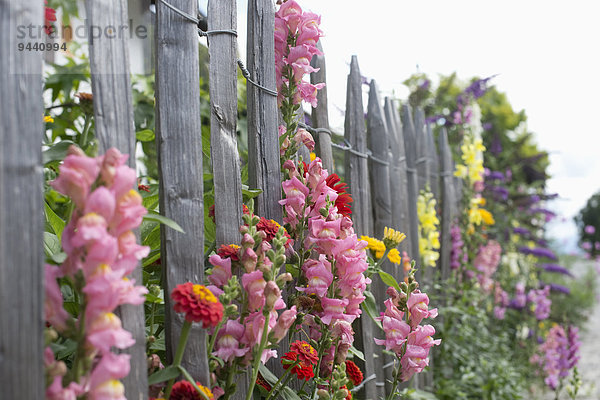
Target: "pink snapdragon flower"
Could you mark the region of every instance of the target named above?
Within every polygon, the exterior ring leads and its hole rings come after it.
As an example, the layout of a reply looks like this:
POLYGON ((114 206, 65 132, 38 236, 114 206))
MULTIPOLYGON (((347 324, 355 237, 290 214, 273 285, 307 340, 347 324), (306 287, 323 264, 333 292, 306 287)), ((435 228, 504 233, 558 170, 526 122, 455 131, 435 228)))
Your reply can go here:
POLYGON ((265 303, 264 291, 266 284, 264 277, 262 272, 257 270, 249 273, 244 274, 242 277, 242 284, 245 290, 248 294, 248 305, 251 311, 259 310, 265 303))
POLYGON ((221 256, 214 254, 209 257, 209 261, 213 267, 208 277, 208 281, 220 288, 224 286, 232 276, 231 265, 231 258, 222 258, 221 256))
POLYGON ((309 295, 311 294, 315 294, 320 298, 325 297, 328 289, 333 281, 333 275, 331 271, 331 267, 327 268, 324 262, 324 257, 313 266, 306 269, 305 274, 308 281, 307 287, 296 287, 297 291, 303 292, 309 295))
POLYGON ((49 322, 59 333, 67 328, 66 322, 69 317, 68 312, 63 307, 63 299, 61 291, 56 279, 62 276, 62 272, 59 267, 58 267, 47 264, 45 266, 45 299, 44 310, 45 320, 49 322))
POLYGON ((421 291, 416 289, 409 297, 407 304, 409 310, 410 316, 410 323, 412 328, 415 329, 421 322, 425 318, 434 318, 438 315, 437 308, 429 310, 428 308, 429 300, 427 294, 419 292, 421 291))
POLYGON ((244 348, 240 348, 240 342, 244 334, 244 326, 237 320, 228 320, 223 327, 219 330, 215 346, 216 351, 212 354, 220 358, 227 363, 232 361, 236 357, 242 357, 246 355, 250 349, 246 347, 244 348))

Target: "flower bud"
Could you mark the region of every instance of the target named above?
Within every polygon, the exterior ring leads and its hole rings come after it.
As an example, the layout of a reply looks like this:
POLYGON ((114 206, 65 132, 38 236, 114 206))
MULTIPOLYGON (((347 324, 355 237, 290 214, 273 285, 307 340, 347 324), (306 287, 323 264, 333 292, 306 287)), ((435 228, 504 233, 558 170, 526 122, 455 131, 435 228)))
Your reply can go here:
POLYGON ((317 394, 320 400, 329 400, 330 398, 329 394, 328 393, 325 389, 319 389, 317 392, 317 394))
POLYGON ((289 273, 288 274, 287 272, 282 274, 277 277, 276 282, 277 283, 279 287, 282 287, 286 284, 284 283, 290 282, 293 280, 293 276, 289 273))
POLYGON ((275 282, 276 281, 268 281, 265 287, 264 292, 266 300, 266 307, 272 310, 275 303, 281 296, 281 291, 275 282))

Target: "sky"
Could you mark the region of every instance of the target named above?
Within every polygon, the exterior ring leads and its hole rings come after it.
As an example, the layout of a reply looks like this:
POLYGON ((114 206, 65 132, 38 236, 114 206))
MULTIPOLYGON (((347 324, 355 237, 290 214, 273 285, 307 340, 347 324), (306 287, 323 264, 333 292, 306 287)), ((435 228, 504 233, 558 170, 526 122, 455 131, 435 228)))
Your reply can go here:
MULTIPOLYGON (((549 234, 568 250, 572 250, 577 237, 573 218, 592 194, 600 190, 600 129, 594 118, 600 109, 600 25, 598 21, 600 2, 593 0, 554 1, 520 0, 487 1, 483 0, 383 0, 367 2, 356 0, 297 0, 301 6, 322 16, 321 27, 325 34, 322 40, 327 66, 327 79, 330 121, 333 128, 342 133, 346 82, 351 55, 357 55, 362 75, 376 80, 382 94, 405 100, 409 91, 401 83, 415 72, 424 72, 435 81, 438 76, 456 72, 465 82, 474 76, 485 77, 498 74, 491 82, 501 91, 506 93, 515 110, 525 109, 528 118, 527 129, 533 132, 540 148, 549 152, 551 164, 549 171, 548 192, 562 195, 548 206, 562 215, 550 225, 549 234)), ((244 58, 246 1, 238 1, 238 25, 240 52, 244 58)))

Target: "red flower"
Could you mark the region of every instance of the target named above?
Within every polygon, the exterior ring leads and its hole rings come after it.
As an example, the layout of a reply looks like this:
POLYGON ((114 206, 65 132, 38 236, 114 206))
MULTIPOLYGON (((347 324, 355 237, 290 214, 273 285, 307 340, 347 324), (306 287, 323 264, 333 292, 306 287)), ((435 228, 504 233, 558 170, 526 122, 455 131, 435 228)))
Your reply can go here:
POLYGON ((348 393, 347 398, 346 396, 345 400, 352 400, 352 393, 348 389, 346 385, 345 385, 340 388, 341 389, 346 389, 348 393))
POLYGON ((290 349, 293 352, 298 353, 299 358, 305 363, 309 365, 317 365, 319 358, 318 353, 311 345, 304 341, 298 341, 298 340, 291 344, 290 349))
MULTIPOLYGON (((215 206, 214 204, 209 207, 209 217, 213 220, 211 221, 215 222, 215 206)), ((249 208, 244 204, 243 205, 243 214, 250 214, 249 208)))
POLYGON ((231 245, 221 245, 221 247, 217 250, 217 254, 222 258, 231 258, 232 261, 239 261, 239 259, 238 252, 240 247, 234 244, 229 244, 231 245))
POLYGON ((185 320, 191 322, 202 322, 204 328, 216 326, 220 322, 223 317, 224 307, 215 296, 204 285, 193 285, 190 281, 176 286, 171 295, 175 303, 173 308, 177 312, 181 312, 185 313, 185 320))
POLYGON ((326 178, 326 183, 329 187, 337 192, 338 196, 335 202, 338 212, 345 216, 349 217, 352 212, 350 204, 353 200, 350 194, 346 193, 347 184, 343 183, 337 174, 333 173, 326 178))
MULTIPOLYGON (((56 15, 56 10, 49 7, 45 7, 44 29, 47 35, 51 34, 53 30, 53 27, 50 23, 57 20, 56 15)), ((45 0, 45 4, 47 4, 47 0, 45 0)))
POLYGON ((139 184, 138 185, 138 191, 141 191, 150 192, 150 187, 149 185, 139 184))
MULTIPOLYGON (((173 385, 169 400, 204 400, 201 396, 190 382, 184 380, 177 382, 173 385)), ((199 382, 195 382, 200 389, 209 399, 213 400, 214 396, 210 390, 206 387, 202 386, 199 382)))
POLYGON ((346 360, 345 362, 346 366, 346 372, 347 376, 354 385, 354 386, 358 386, 363 380, 363 374, 361 370, 359 368, 354 362, 350 360, 346 360))
MULTIPOLYGON (((271 241, 275 237, 280 228, 280 224, 273 220, 268 220, 262 216, 259 222, 256 227, 258 231, 263 231, 266 235, 265 241, 271 241)), ((284 227, 284 236, 288 238, 288 240, 285 245, 286 247, 291 245, 293 241, 288 233, 284 227)))
POLYGON ((270 392, 272 388, 272 387, 264 378, 260 372, 259 372, 257 376, 256 384, 257 384, 262 387, 268 392, 270 392))
MULTIPOLYGON (((301 379, 308 380, 314 376, 313 366, 306 363, 302 360, 292 368, 292 373, 297 375, 298 379, 303 380, 301 379)), ((294 362, 298 360, 299 354, 293 351, 292 351, 285 354, 282 359, 288 360, 294 362)), ((283 363, 283 368, 287 370, 292 364, 283 363)))

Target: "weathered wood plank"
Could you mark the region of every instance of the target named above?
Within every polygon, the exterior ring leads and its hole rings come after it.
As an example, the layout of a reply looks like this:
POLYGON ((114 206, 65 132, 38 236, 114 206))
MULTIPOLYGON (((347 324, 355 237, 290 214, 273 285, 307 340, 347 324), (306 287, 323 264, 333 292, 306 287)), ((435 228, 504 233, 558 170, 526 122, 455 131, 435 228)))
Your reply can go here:
MULTIPOLYGON (((169 295, 176 285, 188 281, 202 283, 204 275, 204 243, 203 178, 199 82, 198 43, 196 26, 175 13, 161 2, 157 2, 156 45, 156 122, 157 132, 156 137, 159 162, 160 188, 160 209, 163 214, 179 223, 185 231, 185 235, 166 227, 161 230, 161 260, 163 267, 165 290, 165 319, 167 352, 169 359, 173 356, 184 320, 182 315, 173 312, 169 295)), ((183 360, 184 365, 193 376, 206 386, 209 382, 206 352, 205 330, 198 326, 193 326, 183 360)), ((192 15, 197 15, 197 3, 184 0, 169 0, 172 5, 192 15)))
MULTIPOLYGON (((370 201, 370 188, 368 167, 366 130, 362 96, 362 82, 357 57, 353 55, 348 76, 344 133, 346 139, 352 147, 355 152, 345 151, 345 176, 353 199, 352 210, 352 216, 355 232, 359 235, 372 235, 372 213, 370 201)), ((355 326, 355 346, 366 354, 364 365, 359 365, 367 378, 375 373, 375 358, 371 355, 375 354, 375 350, 373 324, 366 318, 361 318, 355 326)), ((378 398, 378 391, 375 378, 366 383, 359 396, 368 400, 374 400, 378 398)))
POLYGON ((42 75, 42 53, 17 50, 16 26, 43 26, 43 2, 39 0, 26 0, 20 1, 0 0, 0 27, 3 43, 0 47, 0 89, 3 95, 0 101, 0 183, 0 251, 2 258, 0 265, 0 384, 2 388, 2 397, 8 399, 43 399, 45 390, 43 359, 44 299, 42 234, 43 230, 42 199, 41 139, 43 130, 42 75))
POLYGON ((446 128, 442 128, 439 135, 440 168, 441 188, 441 203, 442 209, 440 243, 441 241, 440 258, 440 268, 443 281, 450 277, 450 254, 452 246, 450 232, 455 217, 454 206, 456 199, 453 174, 453 165, 451 152, 448 141, 446 128))
MULTIPOLYGON (((390 156, 390 187, 392 214, 392 227, 403 232, 408 232, 409 224, 407 193, 406 158, 401 124, 398 111, 392 99, 386 96, 385 100, 384 109, 388 129, 390 156)), ((411 237, 407 237, 400 247, 401 251, 409 251, 411 237)))
MULTIPOLYGON (((210 35, 209 42, 209 82, 211 113, 211 158, 213 175, 215 202, 216 240, 217 247, 222 244, 238 243, 240 239, 239 228, 241 224, 242 204, 240 161, 237 146, 237 135, 236 131, 237 119, 237 42, 235 36, 228 34, 210 35)), ((208 4, 208 30, 236 30, 237 23, 236 6, 236 0, 211 0, 208 4)))
POLYGON ((416 137, 410 105, 407 104, 402 106, 403 128, 403 132, 406 155, 407 187, 409 219, 409 232, 406 233, 411 237, 411 246, 410 257, 416 261, 419 267, 421 263, 419 254, 418 231, 418 221, 417 208, 416 204, 418 195, 418 189, 416 165, 416 137))
POLYGON ((419 191, 424 190, 430 186, 429 177, 430 179, 430 166, 429 153, 427 147, 427 141, 425 123, 425 116, 423 110, 418 106, 414 111, 414 121, 416 145, 416 159, 415 163, 417 171, 417 177, 419 191))
MULTIPOLYGON (((389 151, 388 132, 388 127, 381 104, 378 88, 375 80, 371 80, 367 108, 367 125, 368 143, 372 156, 369 160, 369 169, 371 181, 371 200, 374 219, 373 228, 375 237, 379 238, 383 237, 385 227, 392 227, 392 217, 390 184, 390 168, 388 158, 389 151)), ((385 397, 386 387, 386 375, 382 365, 393 360, 389 357, 384 357, 381 346, 374 346, 376 381, 378 396, 385 397)), ((386 299, 385 291, 388 287, 379 279, 375 279, 371 287, 378 304, 382 304, 386 299)), ((393 275, 397 271, 387 259, 382 265, 382 269, 393 275)), ((365 317, 363 323, 370 323, 372 332, 376 332, 376 327, 369 318, 365 317)), ((391 386, 386 389, 391 391, 391 386)))
MULTIPOLYGON (((327 85, 317 92, 317 99, 318 103, 316 108, 312 108, 311 114, 313 127, 329 129, 327 94, 327 85)), ((324 167, 330 173, 334 173, 333 164, 333 156, 331 144, 331 134, 324 132, 320 132, 315 136, 316 146, 316 153, 321 159, 324 167)), ((314 55, 311 61, 312 68, 319 68, 319 71, 310 74, 311 83, 316 84, 321 82, 326 83, 326 64, 324 55, 314 55)), ((317 41, 317 48, 322 51, 321 41, 317 41)))
MULTIPOLYGON (((135 134, 133 114, 133 102, 131 90, 128 35, 118 35, 114 37, 104 34, 90 39, 89 47, 94 111, 94 123, 100 151, 104 152, 109 148, 114 147, 129 155, 128 163, 130 167, 135 168, 135 134)), ((147 399, 147 372, 144 306, 124 305, 117 310, 125 329, 131 332, 136 342, 135 345, 125 350, 131 357, 131 369, 129 375, 123 379, 127 399, 147 399)), ((110 26, 116 27, 128 25, 128 5, 126 0, 86 0, 86 19, 88 26, 97 26, 102 28, 110 26)), ((142 268, 136 268, 131 277, 141 285, 142 279, 142 268)))
MULTIPOLYGON (((276 97, 247 82, 248 142, 249 181, 252 188, 258 188, 263 191, 256 200, 255 212, 266 218, 282 222, 282 209, 278 202, 281 198, 281 184, 280 161, 278 130, 278 110, 276 97)), ((272 0, 249 0, 248 5, 247 66, 253 80, 266 88, 276 90, 275 68, 274 37, 274 6, 272 0)))
POLYGON ((438 153, 435 142, 432 125, 431 123, 426 123, 426 135, 428 154, 428 158, 430 163, 429 174, 429 181, 431 190, 435 197, 439 200, 440 186, 440 174, 439 176, 440 165, 438 153))

